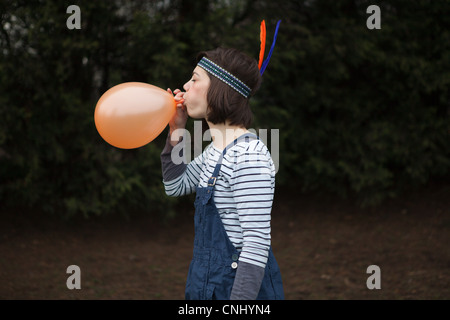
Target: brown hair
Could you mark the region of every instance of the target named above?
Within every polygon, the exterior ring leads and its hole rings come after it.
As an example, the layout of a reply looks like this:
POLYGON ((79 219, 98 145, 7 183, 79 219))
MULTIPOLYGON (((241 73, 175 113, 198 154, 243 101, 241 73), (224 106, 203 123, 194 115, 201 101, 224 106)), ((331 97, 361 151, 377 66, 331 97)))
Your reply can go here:
POLYGON ((251 126, 253 119, 253 115, 249 105, 249 98, 254 95, 259 88, 261 83, 261 77, 258 66, 257 61, 245 54, 235 49, 222 48, 220 47, 216 49, 199 53, 197 57, 197 62, 203 57, 207 58, 223 68, 235 76, 251 88, 250 96, 246 98, 227 84, 214 76, 207 73, 210 79, 210 86, 207 93, 207 102, 208 106, 207 115, 207 120, 213 124, 226 123, 227 120, 230 125, 235 125, 247 128, 251 126))

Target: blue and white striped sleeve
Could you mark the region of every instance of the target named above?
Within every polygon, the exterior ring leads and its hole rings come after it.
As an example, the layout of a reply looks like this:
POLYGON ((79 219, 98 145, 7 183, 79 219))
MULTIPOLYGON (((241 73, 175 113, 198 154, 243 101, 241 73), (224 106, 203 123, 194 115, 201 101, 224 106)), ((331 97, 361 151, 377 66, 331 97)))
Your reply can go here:
MULTIPOLYGON (((177 197, 193 193, 198 185, 204 156, 202 153, 187 165, 185 161, 179 164, 174 164, 172 158, 172 152, 174 148, 170 144, 169 136, 165 147, 161 154, 161 158, 163 177, 163 182, 166 194, 169 196, 177 197)), ((184 141, 180 141, 176 146, 177 150, 184 151, 184 141)))
POLYGON ((266 147, 261 148, 262 143, 255 145, 251 145, 235 159, 235 166, 231 180, 231 186, 236 203, 237 212, 239 217, 239 221, 242 229, 243 245, 239 260, 248 263, 264 268, 267 262, 269 250, 271 243, 271 212, 273 200, 275 176, 273 162, 266 147))

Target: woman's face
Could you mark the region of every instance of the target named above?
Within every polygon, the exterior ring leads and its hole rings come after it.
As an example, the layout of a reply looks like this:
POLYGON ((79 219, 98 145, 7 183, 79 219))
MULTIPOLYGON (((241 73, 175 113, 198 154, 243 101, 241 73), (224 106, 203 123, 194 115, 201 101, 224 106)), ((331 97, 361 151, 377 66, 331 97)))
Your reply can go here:
POLYGON ((207 92, 209 88, 210 84, 210 79, 206 71, 200 67, 197 66, 194 70, 191 78, 183 87, 185 91, 184 97, 184 103, 186 106, 187 112, 190 117, 196 119, 201 119, 206 118, 207 106, 207 92))

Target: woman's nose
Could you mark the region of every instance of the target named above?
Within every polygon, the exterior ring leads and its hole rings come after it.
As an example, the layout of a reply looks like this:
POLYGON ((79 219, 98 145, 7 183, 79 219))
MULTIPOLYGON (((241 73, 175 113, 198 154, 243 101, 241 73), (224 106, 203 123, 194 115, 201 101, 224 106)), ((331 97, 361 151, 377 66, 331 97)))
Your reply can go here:
POLYGON ((186 82, 183 86, 183 89, 187 92, 190 88, 190 81, 186 82))

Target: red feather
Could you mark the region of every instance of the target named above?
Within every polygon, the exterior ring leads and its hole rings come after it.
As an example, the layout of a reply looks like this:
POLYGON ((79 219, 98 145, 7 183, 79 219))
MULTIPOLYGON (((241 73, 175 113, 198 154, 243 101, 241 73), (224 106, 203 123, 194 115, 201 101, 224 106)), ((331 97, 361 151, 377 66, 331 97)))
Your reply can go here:
POLYGON ((263 61, 265 49, 266 41, 266 29, 265 20, 262 20, 260 27, 260 40, 261 44, 260 46, 259 61, 258 65, 259 69, 261 68, 263 61))

